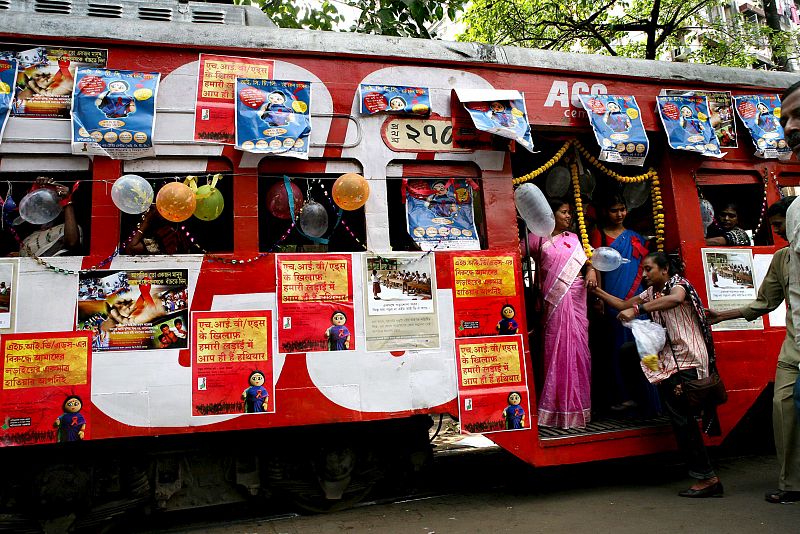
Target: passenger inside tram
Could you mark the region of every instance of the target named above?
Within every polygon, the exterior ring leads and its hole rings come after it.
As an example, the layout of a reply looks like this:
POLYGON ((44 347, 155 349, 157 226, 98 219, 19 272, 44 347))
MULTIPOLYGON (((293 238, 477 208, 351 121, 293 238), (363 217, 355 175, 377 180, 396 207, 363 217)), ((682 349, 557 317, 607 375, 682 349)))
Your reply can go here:
POLYGON ((748 246, 752 245, 751 239, 745 230, 739 227, 739 215, 740 211, 738 205, 732 202, 724 202, 715 209, 715 221, 709 226, 706 238, 706 245, 711 246, 748 246))
POLYGON ((133 231, 133 235, 124 251, 127 255, 184 254, 192 252, 190 243, 186 235, 179 230, 174 223, 169 222, 160 215, 157 210, 151 208, 147 213, 138 228, 133 231))

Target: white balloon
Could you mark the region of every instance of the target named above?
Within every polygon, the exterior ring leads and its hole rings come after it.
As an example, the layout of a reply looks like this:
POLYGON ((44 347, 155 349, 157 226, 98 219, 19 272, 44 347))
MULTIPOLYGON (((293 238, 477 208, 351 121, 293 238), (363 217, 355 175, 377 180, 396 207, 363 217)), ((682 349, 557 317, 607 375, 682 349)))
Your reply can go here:
POLYGON ((650 195, 650 186, 649 182, 640 182, 638 183, 632 183, 625 186, 623 190, 623 197, 625 200, 627 209, 631 210, 640 207, 646 202, 650 195))
POLYGON ((558 198, 567 194, 571 183, 571 175, 568 168, 561 166, 555 166, 548 174, 546 178, 545 187, 548 196, 552 198, 558 198))
POLYGON ((314 237, 321 237, 328 231, 329 221, 327 210, 320 204, 312 200, 305 204, 299 216, 298 222, 303 232, 308 235, 314 237))
POLYGON ((623 258, 616 249, 609 247, 599 247, 593 250, 591 261, 594 268, 603 272, 609 272, 618 268, 625 263, 629 263, 630 260, 623 258))
POLYGON ((148 210, 153 202, 154 192, 152 187, 147 180, 138 175, 128 174, 119 177, 114 183, 111 190, 111 196, 114 203, 122 212, 130 214, 141 214, 148 210))
POLYGON ((707 227, 711 225, 715 216, 713 206, 709 201, 705 199, 700 199, 700 206, 701 218, 703 226, 707 227))
POLYGON ((23 197, 19 204, 19 211, 21 218, 30 223, 37 225, 47 224, 57 218, 63 209, 59 202, 59 197, 53 189, 47 188, 39 188, 29 193, 23 197))
POLYGON ((552 233, 555 227, 555 220, 553 212, 549 205, 545 196, 542 192, 536 185, 530 183, 526 183, 518 187, 515 193, 515 203, 518 211, 524 220, 529 230, 536 235, 540 237, 549 237, 552 233))

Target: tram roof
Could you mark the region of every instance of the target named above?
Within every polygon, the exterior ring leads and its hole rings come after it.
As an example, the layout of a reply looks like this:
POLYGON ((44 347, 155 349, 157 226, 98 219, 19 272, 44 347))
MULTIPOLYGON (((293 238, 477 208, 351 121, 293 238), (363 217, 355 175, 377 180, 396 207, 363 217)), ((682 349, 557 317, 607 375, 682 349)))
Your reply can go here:
POLYGON ((85 16, 57 16, 7 10, 0 12, 0 39, 10 42, 22 38, 51 42, 54 38, 70 41, 89 41, 103 45, 122 44, 163 45, 204 49, 211 51, 232 50, 264 53, 315 54, 332 57, 347 55, 376 61, 389 60, 403 63, 425 61, 483 66, 495 65, 513 69, 543 69, 552 71, 683 82, 699 82, 721 86, 786 87, 800 79, 795 73, 720 67, 697 64, 634 59, 482 44, 359 34, 332 32, 286 29, 258 26, 111 19, 85 16), (24 28, 17 33, 12 28, 24 28))

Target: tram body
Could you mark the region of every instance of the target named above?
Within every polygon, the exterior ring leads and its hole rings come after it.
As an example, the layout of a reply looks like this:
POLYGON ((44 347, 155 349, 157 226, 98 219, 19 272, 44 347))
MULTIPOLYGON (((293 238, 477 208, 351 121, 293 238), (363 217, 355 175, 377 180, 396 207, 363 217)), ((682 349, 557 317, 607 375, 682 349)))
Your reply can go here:
MULTIPOLYGON (((10 118, 0 145, 0 181, 36 174, 81 177, 92 190, 87 255, 52 259, 51 264, 71 270, 88 269, 111 254, 124 240, 119 212, 110 197, 110 182, 124 174, 178 175, 227 174, 233 185, 225 209, 233 211, 232 246, 219 256, 231 259, 259 258, 253 262, 225 263, 197 254, 166 256, 116 256, 103 269, 188 269, 190 311, 276 310, 276 254, 267 253, 258 216, 264 201, 258 182, 263 175, 334 178, 349 171, 366 175, 372 190, 360 223, 366 248, 378 252, 391 250, 389 211, 393 180, 457 176, 478 181, 483 213, 481 245, 483 252, 512 255, 522 262, 512 179, 521 173, 508 149, 464 150, 452 147, 449 113, 453 89, 513 89, 523 93, 533 132, 548 140, 536 146, 548 159, 567 138, 590 133, 586 115, 576 99, 580 93, 635 94, 653 147, 649 162, 660 175, 666 218, 666 251, 679 251, 687 266, 687 276, 706 300, 701 248, 705 247, 697 187, 743 185, 759 191, 768 176, 767 202, 779 199, 773 180, 787 187, 800 182, 798 164, 755 158, 747 134, 740 129, 740 145, 718 161, 668 150, 654 106, 661 88, 729 90, 734 94, 779 93, 794 80, 787 74, 567 54, 479 45, 243 26, 187 24, 54 15, 0 10, 0 42, 108 49, 108 68, 161 73, 155 136, 156 157, 125 161, 71 154, 69 120, 10 118), (237 151, 232 146, 192 141, 199 53, 273 59, 273 78, 310 80, 313 86, 311 147, 308 160, 263 156, 237 151), (359 114, 358 86, 365 83, 429 86, 434 115, 427 119, 359 114), (405 138, 393 143, 386 134, 390 120, 422 132, 422 139, 405 138)), ((363 340, 356 339, 357 350, 338 353, 277 353, 274 360, 275 414, 193 418, 190 411, 192 378, 189 349, 93 353, 91 373, 91 437, 81 448, 105 441, 108 451, 157 436, 186 436, 182 446, 207 442, 220 449, 257 430, 265 448, 249 453, 268 455, 270 444, 306 451, 287 463, 312 460, 311 444, 333 447, 330 436, 347 439, 337 428, 369 440, 376 449, 384 446, 381 435, 398 437, 393 429, 410 429, 421 438, 414 451, 425 451, 429 415, 459 414, 453 307, 452 251, 435 251, 440 350, 365 352, 363 340)), ((530 465, 545 466, 648 454, 676 448, 668 425, 542 437, 533 417, 529 430, 492 433, 486 436, 530 465)), ((785 329, 766 320, 764 329, 714 333, 719 367, 730 399, 719 411, 724 440, 771 382, 785 329)), ((19 259, 16 333, 74 331, 77 277, 48 271, 29 258, 19 259)), ((537 412, 533 385, 539 348, 524 342, 532 415, 537 412)), ((22 445, 1 451, 8 458, 24 448, 36 457, 58 455, 54 445, 22 445)), ((770 255, 783 245, 776 235, 769 245, 751 247, 755 255, 770 255)), ((356 322, 360 321, 359 303, 369 290, 355 283, 356 322)), ((514 284, 522 294, 529 282, 520 268, 514 284)), ((519 309, 520 332, 537 329, 519 309)), ((178 497, 161 486, 163 507, 178 497)), ((361 279, 360 261, 353 260, 353 280, 361 279)), ((356 257, 364 251, 353 239, 351 252, 356 257)), ((219 500, 235 500, 233 494, 219 492, 219 500)), ((168 454, 158 451, 160 470, 168 454)), ((636 169, 623 168, 621 174, 640 174, 636 169)), ((188 499, 173 507, 190 507, 188 499)))

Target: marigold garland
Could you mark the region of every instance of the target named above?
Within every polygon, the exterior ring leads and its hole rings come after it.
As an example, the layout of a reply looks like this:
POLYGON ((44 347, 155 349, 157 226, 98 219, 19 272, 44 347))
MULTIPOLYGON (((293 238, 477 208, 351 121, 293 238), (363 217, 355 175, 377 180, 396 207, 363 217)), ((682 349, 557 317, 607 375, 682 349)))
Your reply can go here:
POLYGON ((585 218, 583 208, 577 163, 572 163, 570 167, 575 203, 578 225, 578 231, 582 245, 586 254, 587 258, 591 258, 592 254, 592 249, 589 243, 588 234, 585 222, 585 218))

